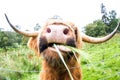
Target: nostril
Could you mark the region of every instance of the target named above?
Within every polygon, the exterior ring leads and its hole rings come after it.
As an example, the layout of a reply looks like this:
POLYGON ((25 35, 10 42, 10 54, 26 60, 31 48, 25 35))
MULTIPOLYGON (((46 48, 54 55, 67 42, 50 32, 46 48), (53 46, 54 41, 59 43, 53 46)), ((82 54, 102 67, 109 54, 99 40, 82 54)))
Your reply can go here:
POLYGON ((63 32, 66 36, 67 35, 69 31, 69 29, 65 28, 63 32))
POLYGON ((50 33, 51 31, 51 29, 49 28, 47 28, 47 32, 50 33))

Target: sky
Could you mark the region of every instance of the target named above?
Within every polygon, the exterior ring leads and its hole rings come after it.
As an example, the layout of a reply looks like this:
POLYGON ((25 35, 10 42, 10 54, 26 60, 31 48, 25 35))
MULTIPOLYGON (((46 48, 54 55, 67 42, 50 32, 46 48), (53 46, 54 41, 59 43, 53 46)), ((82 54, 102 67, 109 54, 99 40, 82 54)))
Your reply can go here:
POLYGON ((114 10, 117 12, 117 16, 120 17, 120 12, 119 8, 120 8, 119 0, 0 0, 0 28, 5 28, 7 30, 11 29, 7 22, 5 18, 4 13, 6 13, 12 24, 21 26, 21 29, 24 30, 33 30, 33 26, 34 28, 37 23, 38 23, 42 26, 44 25, 46 20, 49 18, 53 17, 55 15, 59 15, 62 19, 66 21, 70 21, 74 23, 79 27, 82 28, 88 24, 93 22, 94 20, 101 19, 102 13, 101 15, 101 10, 100 6, 102 2, 106 7, 107 11, 114 10))

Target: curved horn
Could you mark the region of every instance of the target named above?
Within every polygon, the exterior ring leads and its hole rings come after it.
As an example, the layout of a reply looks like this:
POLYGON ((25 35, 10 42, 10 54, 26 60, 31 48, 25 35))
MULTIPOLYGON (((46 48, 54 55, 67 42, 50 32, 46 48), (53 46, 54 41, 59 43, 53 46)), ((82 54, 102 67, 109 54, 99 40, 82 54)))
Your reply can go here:
POLYGON ((106 41, 113 37, 117 31, 117 30, 120 25, 120 23, 118 23, 117 27, 112 31, 114 32, 112 32, 108 35, 104 37, 100 38, 91 37, 87 35, 83 34, 82 35, 82 40, 89 43, 95 43, 93 44, 105 42, 106 41))
POLYGON ((39 34, 37 32, 29 33, 30 32, 21 31, 14 27, 9 20, 6 14, 5 15, 7 21, 14 31, 25 36, 30 37, 35 37, 39 34))

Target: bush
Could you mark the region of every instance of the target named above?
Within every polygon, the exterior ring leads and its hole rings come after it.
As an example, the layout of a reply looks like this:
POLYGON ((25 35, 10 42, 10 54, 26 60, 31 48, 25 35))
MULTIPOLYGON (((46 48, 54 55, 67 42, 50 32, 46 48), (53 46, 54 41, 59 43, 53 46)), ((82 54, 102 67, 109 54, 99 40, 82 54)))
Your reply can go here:
POLYGON ((17 48, 19 45, 26 44, 28 40, 28 38, 23 36, 23 35, 18 34, 14 32, 8 31, 0 31, 0 48, 3 48, 6 52, 8 48, 11 47, 17 48))
POLYGON ((107 26, 100 20, 98 20, 94 21, 94 22, 89 24, 86 26, 85 27, 85 33, 90 36, 94 36, 93 37, 105 35, 106 33, 107 26))
MULTIPOLYGON (((106 31, 108 33, 110 33, 114 30, 118 23, 119 19, 112 19, 110 22, 106 31)), ((119 26, 118 31, 120 31, 120 27, 119 26)))

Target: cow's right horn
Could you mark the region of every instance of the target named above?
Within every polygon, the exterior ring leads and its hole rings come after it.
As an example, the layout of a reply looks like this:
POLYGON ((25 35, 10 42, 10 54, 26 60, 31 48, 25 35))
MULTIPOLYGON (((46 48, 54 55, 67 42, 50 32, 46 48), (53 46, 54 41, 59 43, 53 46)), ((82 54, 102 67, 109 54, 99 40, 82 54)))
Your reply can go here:
POLYGON ((113 31, 114 32, 112 32, 108 35, 104 37, 99 38, 91 37, 83 33, 82 36, 82 40, 89 43, 96 43, 94 44, 99 43, 101 43, 106 41, 113 37, 117 31, 117 30, 120 25, 120 21, 117 26, 113 31))
POLYGON ((12 25, 8 18, 6 14, 5 15, 6 19, 9 24, 14 31, 25 36, 30 37, 36 37, 38 34, 38 32, 31 32, 21 31, 16 28, 14 28, 16 27, 12 25))

